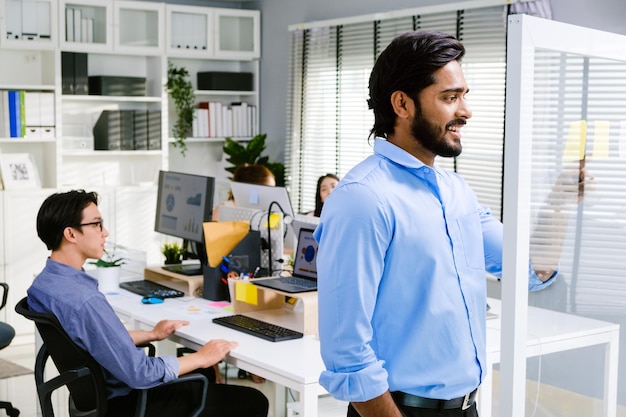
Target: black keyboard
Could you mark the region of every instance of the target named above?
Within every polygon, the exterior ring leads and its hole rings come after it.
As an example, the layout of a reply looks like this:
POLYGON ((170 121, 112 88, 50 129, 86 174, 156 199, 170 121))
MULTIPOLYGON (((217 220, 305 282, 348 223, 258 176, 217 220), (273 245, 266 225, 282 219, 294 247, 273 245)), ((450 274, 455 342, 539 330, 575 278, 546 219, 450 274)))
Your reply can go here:
POLYGON ((270 341, 275 342, 300 338, 304 337, 302 333, 295 331, 246 316, 240 315, 233 315, 222 317, 214 318, 212 322, 270 341))
POLYGON ((148 280, 139 280, 137 281, 121 282, 120 287, 136 294, 143 296, 152 296, 165 299, 168 298, 183 297, 185 293, 159 284, 148 280))
POLYGON ((168 265, 162 266, 162 269, 187 276, 202 275, 203 273, 202 266, 197 264, 177 264, 175 265, 168 265))

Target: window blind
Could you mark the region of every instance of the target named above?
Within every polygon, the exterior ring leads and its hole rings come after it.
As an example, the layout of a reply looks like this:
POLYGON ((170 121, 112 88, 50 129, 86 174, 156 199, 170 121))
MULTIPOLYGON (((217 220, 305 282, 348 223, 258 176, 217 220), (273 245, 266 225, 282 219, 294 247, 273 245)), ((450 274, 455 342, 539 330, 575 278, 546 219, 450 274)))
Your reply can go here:
POLYGON ((506 31, 502 6, 396 16, 392 18, 292 30, 290 44, 286 164, 288 185, 294 209, 298 212, 307 212, 313 209, 317 178, 329 172, 343 177, 349 169, 372 153, 372 144, 368 137, 373 124, 373 113, 367 106, 369 76, 376 58, 395 36, 410 30, 427 29, 443 31, 454 35, 464 42, 467 52, 462 64, 471 90, 468 98, 474 117, 464 129, 463 152, 459 158, 438 158, 436 162, 445 168, 455 170, 465 177, 476 192, 481 203, 489 206, 496 217, 501 217, 501 195, 503 150, 506 31))

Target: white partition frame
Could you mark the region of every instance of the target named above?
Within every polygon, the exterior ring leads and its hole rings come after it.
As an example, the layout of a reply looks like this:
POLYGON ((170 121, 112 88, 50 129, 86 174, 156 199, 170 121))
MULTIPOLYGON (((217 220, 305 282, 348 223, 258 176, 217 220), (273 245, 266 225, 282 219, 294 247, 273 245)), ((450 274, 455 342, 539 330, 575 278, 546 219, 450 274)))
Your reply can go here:
MULTIPOLYGON (((626 37, 618 35, 523 15, 511 15, 508 19, 506 108, 505 135, 506 139, 503 189, 504 225, 503 276, 512 278, 502 279, 502 312, 500 406, 501 414, 512 417, 521 417, 525 415, 526 345, 528 306, 527 289, 530 231, 530 216, 532 151, 534 60, 535 52, 539 49, 559 51, 567 53, 626 62, 626 37)), ((604 399, 604 416, 616 416, 617 392, 609 392, 604 399)), ((607 370, 606 382, 617 379, 617 370, 607 370)))

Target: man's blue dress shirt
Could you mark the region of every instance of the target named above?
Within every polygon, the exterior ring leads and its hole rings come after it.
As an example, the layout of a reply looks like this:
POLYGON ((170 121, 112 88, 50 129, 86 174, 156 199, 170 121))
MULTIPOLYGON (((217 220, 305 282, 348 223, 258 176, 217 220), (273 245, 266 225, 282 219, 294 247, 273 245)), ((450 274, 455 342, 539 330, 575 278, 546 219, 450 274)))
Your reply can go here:
MULTIPOLYGON (((486 372, 486 270, 497 277, 501 277, 502 241, 502 224, 485 208, 480 206, 474 193, 459 175, 439 168, 427 166, 400 148, 382 139, 376 139, 374 154, 353 168, 327 198, 315 236, 319 243, 318 261, 319 334, 322 356, 327 369, 320 377, 320 384, 338 399, 348 401, 367 401, 387 391, 400 391, 429 398, 448 399, 463 396, 478 387, 486 372)), ((546 286, 530 271, 529 289, 539 289, 546 286)))
POLYGON ((155 357, 147 357, 144 350, 135 346, 129 334, 102 293, 98 291, 98 282, 82 270, 48 259, 45 267, 27 291, 29 308, 37 312, 45 312, 54 314, 73 341, 90 353, 105 370, 105 378, 107 385, 107 397, 111 398, 128 394, 133 389, 150 388, 177 378, 179 370, 177 358, 173 356, 155 357))

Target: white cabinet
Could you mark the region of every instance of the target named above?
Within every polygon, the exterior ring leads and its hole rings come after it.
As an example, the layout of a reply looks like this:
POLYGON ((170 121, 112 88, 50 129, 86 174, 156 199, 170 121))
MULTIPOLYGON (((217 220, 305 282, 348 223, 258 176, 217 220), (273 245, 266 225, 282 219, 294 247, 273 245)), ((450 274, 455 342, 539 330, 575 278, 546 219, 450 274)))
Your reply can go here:
MULTIPOLYGON (((83 0, 0 0, 0 88, 0 99, 9 91, 22 91, 25 97, 43 97, 46 104, 39 113, 45 120, 40 127, 24 120, 24 137, 12 137, 6 109, 0 100, 0 153, 26 153, 31 155, 39 173, 42 190, 0 190, 0 280, 11 283, 11 305, 23 296, 33 277, 43 266, 47 253, 35 232, 36 213, 43 199, 55 191, 79 188, 101 192, 101 209, 111 232, 111 240, 130 248, 137 247, 146 251, 149 263, 160 263, 159 245, 167 237, 154 233, 155 187, 159 170, 173 170, 216 177, 218 200, 225 196, 226 175, 222 153, 225 135, 245 141, 258 132, 260 16, 259 11, 177 5, 149 1, 83 0), (188 150, 184 156, 172 144, 172 129, 176 116, 173 104, 166 91, 167 69, 170 62, 189 71, 198 106, 205 102, 219 103, 225 109, 235 106, 254 108, 256 114, 245 131, 223 131, 187 138, 188 150), (134 127, 152 120, 148 135, 151 145, 147 148, 96 150, 94 133, 103 112, 132 112, 134 127), (88 88, 89 77, 112 78, 117 77, 145 79, 145 91, 139 94, 130 93, 96 95, 88 88), (219 83, 209 88, 199 88, 197 81, 198 72, 208 73, 244 74, 249 80, 244 87, 226 88, 219 83)), ((11 308, 6 310, 10 322, 15 322, 19 334, 28 332, 11 308)))
POLYGON ((141 2, 135 1, 118 1, 114 3, 114 50, 119 53, 139 53, 143 55, 161 55, 164 50, 164 8, 164 3, 141 2))
POLYGON ((214 47, 214 54, 216 58, 239 59, 252 59, 260 57, 260 12, 255 10, 214 9, 214 33, 213 38, 215 42, 214 47))
POLYGON ((69 51, 99 51, 104 52, 112 50, 113 41, 112 30, 112 2, 109 0, 94 0, 70 1, 60 0, 59 18, 60 46, 62 50, 69 51))
MULTIPOLYGON (((10 288, 7 306, 13 306, 26 295, 26 291, 32 282, 35 275, 39 273, 45 264, 49 252, 37 235, 36 228, 36 218, 39 208, 44 200, 54 190, 46 189, 37 190, 2 191, 2 200, 3 208, 2 224, 3 228, 2 243, 4 254, 4 282, 8 283, 10 288)), ((8 322, 15 328, 17 336, 32 334, 33 330, 32 323, 15 313, 14 308, 5 308, 8 322)))
POLYGON ((52 49, 58 47, 57 4, 56 0, 3 0, 0 4, 0 42, 3 48, 10 47, 21 49, 52 49))

